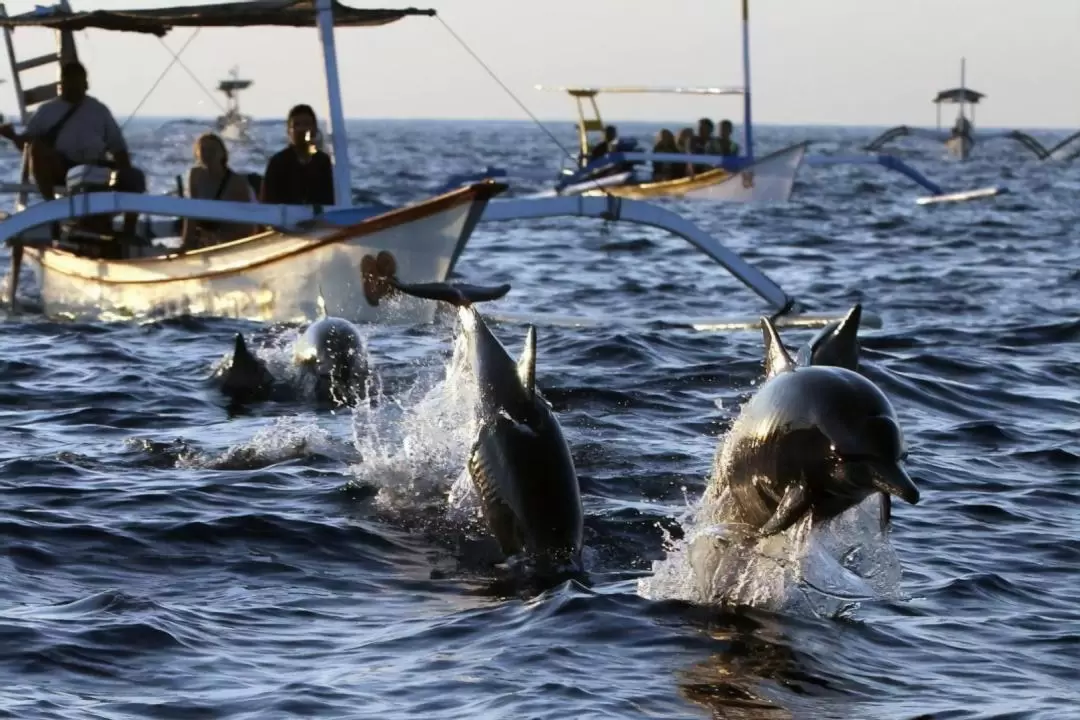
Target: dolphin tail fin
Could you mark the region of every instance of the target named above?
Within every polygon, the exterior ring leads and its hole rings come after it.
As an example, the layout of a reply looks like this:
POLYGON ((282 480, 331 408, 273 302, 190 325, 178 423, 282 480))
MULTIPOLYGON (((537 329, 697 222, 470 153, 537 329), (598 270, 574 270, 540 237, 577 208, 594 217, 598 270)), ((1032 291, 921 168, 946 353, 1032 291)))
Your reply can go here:
POLYGON ((320 319, 328 317, 327 309, 324 295, 320 284, 318 289, 318 293, 316 301, 318 314, 320 319))
POLYGON ((496 300, 506 295, 512 289, 508 283, 497 286, 482 286, 444 282, 422 283, 402 283, 394 278, 389 278, 390 284, 404 294, 419 298, 446 302, 457 307, 467 307, 478 302, 496 300))
POLYGON ((784 346, 774 325, 769 318, 763 317, 761 318, 765 347, 765 365, 766 377, 771 377, 777 374, 794 369, 794 364, 787 350, 784 346))
POLYGON ((530 325, 527 330, 523 349, 517 364, 517 372, 522 384, 529 396, 533 395, 535 391, 536 343, 536 334, 535 327, 530 325))

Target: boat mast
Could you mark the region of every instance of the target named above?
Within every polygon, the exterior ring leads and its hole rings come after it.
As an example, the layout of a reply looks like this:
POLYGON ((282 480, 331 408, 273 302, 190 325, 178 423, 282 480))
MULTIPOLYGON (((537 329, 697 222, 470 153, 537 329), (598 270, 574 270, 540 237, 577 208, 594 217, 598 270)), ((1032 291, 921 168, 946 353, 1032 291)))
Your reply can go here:
POLYGON ((330 117, 330 125, 332 145, 335 201, 335 206, 352 206, 352 198, 347 136, 341 96, 334 33, 333 0, 316 0, 316 17, 323 52, 330 117))
POLYGON ((968 85, 963 81, 967 79, 967 69, 968 61, 966 57, 960 57, 960 117, 962 118, 966 117, 963 112, 964 100, 966 100, 968 95, 968 85))
POLYGON ((746 157, 752 162, 754 157, 752 138, 751 93, 750 68, 749 37, 749 13, 748 8, 749 0, 742 0, 742 11, 743 19, 742 28, 744 103, 744 140, 746 157))

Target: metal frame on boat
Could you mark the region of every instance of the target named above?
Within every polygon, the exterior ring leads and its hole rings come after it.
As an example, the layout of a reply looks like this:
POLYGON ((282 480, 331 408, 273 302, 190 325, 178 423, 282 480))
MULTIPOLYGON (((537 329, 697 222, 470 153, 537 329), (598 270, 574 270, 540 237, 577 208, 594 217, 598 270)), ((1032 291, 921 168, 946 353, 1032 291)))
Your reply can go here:
POLYGON ((329 208, 268 205, 112 192, 109 180, 88 185, 81 182, 87 167, 72 169, 64 197, 28 206, 26 187, 20 188, 15 210, 0 226, 0 237, 13 248, 8 297, 14 305, 23 256, 38 278, 45 313, 75 316, 155 316, 182 313, 233 315, 269 321, 289 321, 315 318, 315 301, 321 290, 328 311, 361 322, 415 321, 432 317, 432 304, 403 297, 390 299, 385 276, 392 273, 405 283, 446 280, 489 200, 506 186, 486 180, 395 210, 352 207, 347 143, 333 28, 380 26, 408 16, 435 15, 433 10, 360 10, 329 0, 261 0, 142 10, 73 12, 65 0, 59 5, 16 16, 0 15, 23 123, 28 109, 58 95, 56 81, 24 90, 19 76, 27 70, 77 59, 73 32, 89 28, 162 36, 174 27, 243 27, 261 25, 318 27, 322 47, 334 162, 335 204, 329 208), (183 218, 269 226, 275 229, 184 254, 162 247, 139 247, 105 235, 88 240, 78 231, 55 238, 53 225, 124 211, 166 217, 165 231, 183 218), (29 26, 56 30, 59 51, 18 63, 12 42, 12 30, 29 26))

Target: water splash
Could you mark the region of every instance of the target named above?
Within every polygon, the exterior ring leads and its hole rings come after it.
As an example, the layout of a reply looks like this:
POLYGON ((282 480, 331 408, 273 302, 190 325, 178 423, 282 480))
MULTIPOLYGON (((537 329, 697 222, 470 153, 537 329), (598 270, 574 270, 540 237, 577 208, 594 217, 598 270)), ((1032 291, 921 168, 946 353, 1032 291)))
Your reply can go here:
MULTIPOLYGON (((376 502, 385 509, 412 507, 447 506, 447 491, 461 482, 467 456, 476 431, 477 386, 469 367, 465 338, 459 332, 454 339, 454 351, 441 379, 437 372, 420 372, 411 386, 391 397, 384 396, 381 391, 370 393, 367 399, 353 409, 353 440, 362 460, 351 467, 355 483, 378 487, 376 502)), ((448 510, 461 509, 464 501, 457 497, 449 503, 448 510)))
MULTIPOLYGON (((824 525, 813 527, 808 516, 780 535, 748 541, 743 533, 733 532, 723 520, 729 517, 730 495, 715 482, 710 482, 703 496, 696 502, 688 501, 678 520, 686 530, 682 540, 675 540, 665 532, 666 559, 653 562, 653 575, 638 580, 638 593, 649 599, 677 599, 698 604, 725 606, 750 606, 781 612, 833 617, 850 612, 858 602, 899 595, 900 563, 887 538, 877 527, 879 501, 876 495, 824 525)), ((718 451, 714 476, 722 476, 730 461, 730 453, 725 442, 718 451)), ((738 431, 738 418, 729 432, 738 431)))

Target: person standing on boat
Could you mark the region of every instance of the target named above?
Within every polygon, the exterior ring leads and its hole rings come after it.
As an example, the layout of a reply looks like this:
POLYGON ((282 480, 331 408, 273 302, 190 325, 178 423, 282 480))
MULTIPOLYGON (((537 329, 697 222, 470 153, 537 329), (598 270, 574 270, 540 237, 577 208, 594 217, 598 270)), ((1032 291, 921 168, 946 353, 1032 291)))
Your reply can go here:
MULTIPOLYGON (((124 136, 109 108, 97 99, 87 94, 88 80, 86 69, 80 62, 67 62, 61 67, 59 96, 40 105, 28 121, 24 133, 18 135, 10 124, 0 125, 0 136, 8 138, 21 150, 29 143, 30 169, 41 194, 47 200, 55 199, 55 188, 65 186, 68 171, 78 165, 93 165, 109 167, 117 171, 113 189, 122 192, 142 193, 146 191, 145 175, 133 166, 124 136)), ((125 213, 124 234, 134 236, 138 214, 125 213)))
POLYGON ((719 123, 719 135, 713 143, 712 153, 725 157, 733 157, 738 155, 739 151, 739 145, 732 139, 733 127, 732 121, 725 119, 719 123))
MULTIPOLYGON (((188 196, 192 198, 219 200, 235 202, 250 202, 253 198, 252 188, 246 176, 237 174, 230 169, 228 151, 224 141, 216 134, 208 132, 198 137, 194 146, 195 165, 189 170, 187 181, 188 196)), ((199 220, 185 218, 183 222, 182 245, 183 250, 191 250, 237 239, 252 234, 255 229, 250 225, 199 220)))
POLYGON ((293 107, 288 114, 287 127, 290 140, 290 145, 271 157, 267 165, 260 191, 260 201, 269 204, 319 205, 333 206, 335 200, 332 163, 329 156, 315 146, 317 122, 314 110, 309 105, 300 104, 293 107))

